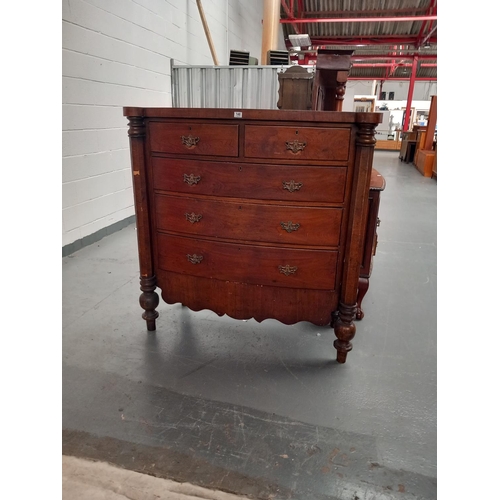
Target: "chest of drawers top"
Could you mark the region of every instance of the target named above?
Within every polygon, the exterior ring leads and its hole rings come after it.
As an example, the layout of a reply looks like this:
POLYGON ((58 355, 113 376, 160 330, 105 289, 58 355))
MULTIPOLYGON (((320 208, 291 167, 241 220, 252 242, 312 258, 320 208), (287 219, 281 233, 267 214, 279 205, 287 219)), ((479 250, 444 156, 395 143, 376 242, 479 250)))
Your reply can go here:
POLYGON ((148 127, 149 148, 152 153, 202 158, 236 158, 252 161, 273 161, 329 163, 344 162, 349 160, 353 126, 376 124, 380 122, 379 113, 363 113, 275 110, 252 110, 173 108, 124 108, 124 114, 132 120, 129 136, 144 134, 143 123, 148 127), (133 122, 134 117, 141 118, 141 124, 133 122))

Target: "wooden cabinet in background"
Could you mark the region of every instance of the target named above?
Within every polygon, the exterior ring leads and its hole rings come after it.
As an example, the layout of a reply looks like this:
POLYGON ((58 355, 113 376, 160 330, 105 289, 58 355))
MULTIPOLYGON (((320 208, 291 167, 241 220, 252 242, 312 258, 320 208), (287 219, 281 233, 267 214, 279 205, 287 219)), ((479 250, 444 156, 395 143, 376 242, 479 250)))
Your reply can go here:
POLYGON ((407 132, 402 132, 401 137, 402 138, 399 159, 407 163, 412 163, 414 158, 417 142, 417 131, 405 131, 407 132))
POLYGON ((356 319, 360 320, 365 316, 361 306, 363 299, 367 292, 369 287, 369 279, 371 275, 373 263, 373 257, 375 257, 378 240, 377 229, 380 224, 380 220, 378 216, 380 203, 380 194, 385 188, 385 179, 376 169, 372 169, 370 185, 368 211, 363 252, 363 257, 361 266, 358 291, 356 319))
POLYGON ((195 311, 206 309, 238 319, 255 318, 258 322, 271 317, 287 324, 308 321, 317 325, 331 325, 337 338, 334 343, 338 362, 345 363, 356 329, 353 321, 356 317, 360 274, 366 255, 365 236, 369 214, 369 195, 376 126, 382 118, 378 113, 321 112, 316 111, 153 108, 128 107, 123 110, 128 119, 140 265, 140 301, 148 330, 155 330, 159 297, 155 290, 159 286, 163 300, 169 304, 180 303, 195 311))
POLYGON ((301 66, 291 66, 286 71, 278 73, 278 81, 279 83, 277 109, 287 109, 312 110, 312 91, 314 78, 314 74, 309 72, 307 69, 301 66))

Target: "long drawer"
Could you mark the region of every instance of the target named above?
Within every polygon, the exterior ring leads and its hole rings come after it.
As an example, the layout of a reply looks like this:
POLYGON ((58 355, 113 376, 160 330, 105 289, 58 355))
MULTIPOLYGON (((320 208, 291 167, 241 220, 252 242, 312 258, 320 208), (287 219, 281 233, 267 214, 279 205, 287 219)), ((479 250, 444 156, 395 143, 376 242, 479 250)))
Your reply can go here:
POLYGON ((149 126, 150 147, 152 152, 160 152, 172 154, 190 155, 197 156, 220 156, 237 157, 239 153, 238 144, 238 125, 229 125, 197 123, 193 122, 187 123, 151 122, 149 126))
POLYGON ((227 243, 157 233, 158 249, 158 264, 161 269, 178 273, 224 281, 272 286, 326 290, 334 290, 338 255, 337 251, 293 249, 270 246, 266 247, 227 243))
POLYGON ((155 194, 156 227, 161 230, 184 233, 191 235, 287 244, 330 246, 338 246, 340 238, 340 230, 342 219, 342 208, 271 205, 245 202, 227 201, 181 196, 160 195, 155 194))
POLYGON ((153 157, 152 164, 154 189, 185 193, 268 200, 298 201, 336 203, 344 202, 347 167, 317 167, 270 165, 207 161, 195 159, 187 160, 153 157))
POLYGON ((247 125, 245 129, 244 156, 250 158, 261 158, 295 160, 347 161, 349 156, 350 138, 350 129, 344 128, 271 126, 247 125))

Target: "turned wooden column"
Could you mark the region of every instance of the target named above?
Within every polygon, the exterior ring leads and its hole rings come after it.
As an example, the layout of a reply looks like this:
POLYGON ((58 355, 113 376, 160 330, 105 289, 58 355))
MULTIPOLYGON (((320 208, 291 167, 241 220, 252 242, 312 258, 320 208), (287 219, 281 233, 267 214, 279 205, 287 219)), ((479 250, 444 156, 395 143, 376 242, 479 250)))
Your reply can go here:
POLYGON ((346 89, 346 85, 351 65, 351 56, 354 51, 350 50, 339 50, 319 49, 317 53, 317 58, 312 100, 313 109, 327 111, 342 111, 344 97, 346 89))
POLYGON ((351 196, 352 201, 349 215, 348 234, 345 252, 349 257, 343 271, 342 282, 338 311, 334 313, 331 324, 337 338, 334 342, 334 346, 337 350, 337 362, 345 363, 348 352, 352 350, 351 340, 354 338, 356 330, 354 320, 357 310, 357 302, 359 278, 362 260, 367 218, 367 206, 369 202, 369 189, 375 142, 375 128, 378 123, 370 123, 363 120, 363 113, 359 113, 358 128, 356 138, 356 151, 354 175, 351 196))
POLYGON ((342 111, 344 98, 346 89, 346 84, 348 76, 348 72, 344 71, 339 71, 336 77, 335 98, 334 107, 334 111, 342 111))
POLYGON ((157 328, 155 321, 159 314, 156 309, 159 303, 159 295, 155 292, 156 284, 152 255, 151 240, 149 221, 149 206, 147 184, 147 177, 145 165, 145 127, 143 115, 132 115, 127 114, 129 130, 128 131, 130 146, 134 198, 136 218, 140 272, 140 288, 142 292, 139 299, 139 303, 144 310, 142 317, 146 322, 148 331, 153 331, 157 328))

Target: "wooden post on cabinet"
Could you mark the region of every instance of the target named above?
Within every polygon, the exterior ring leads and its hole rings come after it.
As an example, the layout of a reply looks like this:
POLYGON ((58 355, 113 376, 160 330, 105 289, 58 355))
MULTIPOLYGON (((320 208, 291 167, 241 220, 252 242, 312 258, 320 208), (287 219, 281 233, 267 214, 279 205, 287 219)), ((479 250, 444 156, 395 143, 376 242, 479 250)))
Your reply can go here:
POLYGON ((148 331, 156 330, 156 319, 159 315, 156 309, 159 303, 159 295, 155 292, 156 280, 153 264, 149 220, 149 207, 147 185, 147 178, 145 166, 145 127, 143 115, 133 115, 126 107, 125 113, 129 121, 129 128, 128 132, 130 145, 131 163, 133 178, 133 187, 136 218, 140 272, 140 288, 142 292, 138 301, 145 311, 142 316, 146 322, 148 331))
POLYGON ((369 123, 359 123, 356 139, 356 153, 354 175, 351 196, 352 203, 349 217, 348 236, 344 254, 350 256, 344 267, 338 311, 332 319, 332 326, 337 337, 333 345, 337 350, 337 361, 345 364, 347 355, 352 348, 351 340, 354 338, 356 330, 354 320, 357 310, 357 300, 360 269, 362 261, 364 240, 365 236, 370 181, 375 142, 375 128, 377 124, 369 123))

